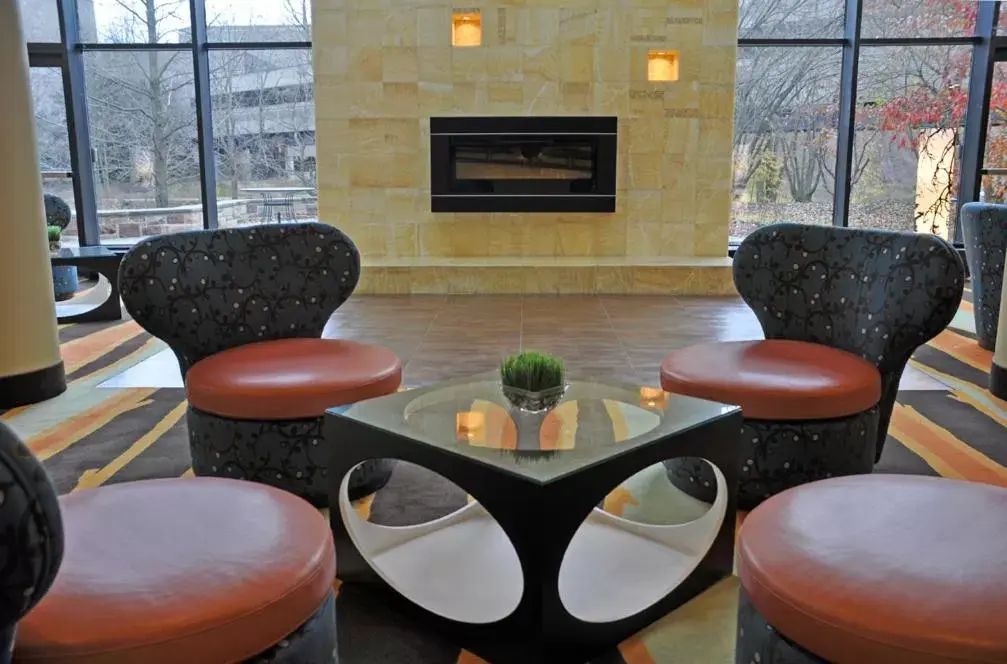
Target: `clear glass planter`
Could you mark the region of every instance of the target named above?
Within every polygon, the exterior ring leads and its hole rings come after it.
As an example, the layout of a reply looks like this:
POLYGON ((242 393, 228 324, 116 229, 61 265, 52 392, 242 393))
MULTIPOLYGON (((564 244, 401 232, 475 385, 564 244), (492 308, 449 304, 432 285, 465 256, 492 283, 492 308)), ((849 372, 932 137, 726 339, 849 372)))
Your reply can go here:
POLYGON ((545 411, 556 407, 567 391, 568 385, 564 384, 560 386, 541 391, 534 392, 510 386, 502 385, 502 391, 506 399, 514 406, 524 411, 536 413, 545 411))

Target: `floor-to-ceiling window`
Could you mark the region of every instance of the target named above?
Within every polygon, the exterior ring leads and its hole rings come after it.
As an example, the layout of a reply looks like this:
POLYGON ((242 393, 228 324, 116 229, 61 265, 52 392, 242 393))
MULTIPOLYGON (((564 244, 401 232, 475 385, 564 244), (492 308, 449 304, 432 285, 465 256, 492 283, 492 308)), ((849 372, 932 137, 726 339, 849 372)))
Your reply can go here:
POLYGON ((739 41, 736 88, 734 151, 734 184, 730 238, 737 241, 759 226, 782 220, 819 224, 832 224, 833 191, 838 117, 844 12, 844 0, 741 0, 739 8, 739 41))
POLYGON ((982 43, 980 20, 993 20, 993 3, 956 0, 741 0, 736 116, 734 198, 730 237, 736 241, 758 226, 782 220, 935 233, 954 241, 968 103, 973 50, 982 43), (842 86, 847 67, 852 85, 842 86))
POLYGON ((314 179, 314 120, 310 50, 310 3, 306 0, 206 0, 196 13, 188 0, 88 0, 77 3, 77 22, 91 150, 92 169, 100 240, 106 244, 129 244, 148 235, 280 219, 309 218, 315 214, 314 179))
MULTIPOLYGON (((129 244, 148 234, 280 220, 313 218, 317 214, 310 0, 20 0, 34 63, 57 67, 33 76, 44 168, 54 168, 46 187, 61 188, 76 208, 82 243, 129 244), (65 131, 60 126, 60 86, 67 92, 65 131)), ((783 220, 934 232, 957 241, 955 218, 960 201, 1007 198, 1007 69, 1007 38, 994 34, 1000 3, 971 0, 740 0, 731 239, 736 241, 759 226, 783 220), (986 93, 986 75, 992 79, 992 93, 986 93)))

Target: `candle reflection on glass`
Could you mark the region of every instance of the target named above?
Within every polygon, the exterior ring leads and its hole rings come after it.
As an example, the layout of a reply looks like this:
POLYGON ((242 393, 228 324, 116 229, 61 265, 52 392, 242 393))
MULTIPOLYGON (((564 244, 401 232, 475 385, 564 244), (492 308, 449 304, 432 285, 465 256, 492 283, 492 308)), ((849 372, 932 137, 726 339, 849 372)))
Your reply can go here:
POLYGON ((659 388, 647 387, 645 386, 640 388, 639 392, 640 398, 640 406, 644 408, 653 409, 663 409, 667 406, 668 400, 668 396, 665 391, 659 388))
POLYGON ((485 442, 486 427, 485 426, 485 413, 474 411, 456 412, 456 434, 458 442, 466 442, 471 443, 476 442, 480 443, 485 442))

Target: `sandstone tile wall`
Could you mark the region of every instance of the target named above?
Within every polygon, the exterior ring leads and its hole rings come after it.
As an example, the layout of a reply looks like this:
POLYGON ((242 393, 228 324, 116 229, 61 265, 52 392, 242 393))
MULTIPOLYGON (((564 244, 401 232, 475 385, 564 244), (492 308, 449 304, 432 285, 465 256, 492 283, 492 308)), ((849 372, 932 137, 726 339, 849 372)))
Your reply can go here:
POLYGON ((724 257, 730 210, 733 100, 736 53, 737 0, 466 0, 459 5, 433 0, 315 0, 313 25, 319 202, 319 217, 346 230, 371 263, 422 264, 439 259, 521 257, 597 257, 629 263, 672 257, 724 257), (429 117, 446 115, 615 115, 619 117, 618 210, 613 214, 431 214, 429 199, 429 117), (451 13, 477 9, 482 13, 482 46, 467 48, 451 47, 451 13), (680 80, 668 84, 646 81, 648 49, 678 50, 680 80))

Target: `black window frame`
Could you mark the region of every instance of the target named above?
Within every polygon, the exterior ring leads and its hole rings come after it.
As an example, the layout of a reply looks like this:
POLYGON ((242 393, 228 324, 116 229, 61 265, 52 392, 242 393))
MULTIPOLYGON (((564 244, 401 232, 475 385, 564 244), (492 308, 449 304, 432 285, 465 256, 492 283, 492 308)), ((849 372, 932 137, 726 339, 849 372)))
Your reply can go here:
MULTIPOLYGON (((207 37, 205 0, 189 0, 192 41, 183 43, 159 43, 107 44, 81 41, 75 0, 51 0, 57 4, 61 44, 28 42, 29 61, 62 67, 63 73, 79 238, 82 245, 98 245, 100 241, 95 194, 91 142, 84 85, 83 53, 92 50, 192 50, 193 61, 203 228, 217 228, 216 177, 212 129, 212 110, 208 57, 211 50, 243 50, 310 49, 313 41, 247 42, 211 42, 207 37)), ((813 47, 832 46, 842 48, 835 179, 832 224, 844 227, 848 222, 859 56, 862 46, 967 45, 972 46, 972 59, 961 156, 958 205, 979 199, 994 62, 1007 58, 1007 36, 996 35, 1001 1, 978 3, 975 33, 970 36, 945 37, 863 38, 861 32, 864 0, 846 0, 842 35, 834 38, 738 38, 738 45, 744 47, 813 47)), ((960 247, 962 241, 960 225, 955 222, 954 243, 960 247)))

